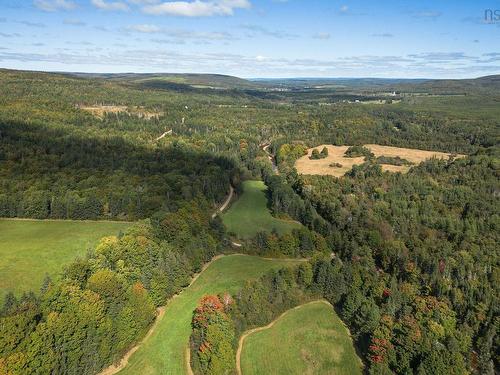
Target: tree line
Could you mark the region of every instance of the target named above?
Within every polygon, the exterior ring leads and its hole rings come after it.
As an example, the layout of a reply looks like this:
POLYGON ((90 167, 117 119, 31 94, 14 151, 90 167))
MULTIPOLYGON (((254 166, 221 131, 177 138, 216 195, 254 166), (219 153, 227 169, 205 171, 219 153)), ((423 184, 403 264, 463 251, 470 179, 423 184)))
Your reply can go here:
POLYGON ((121 236, 104 237, 91 253, 65 267, 59 281, 45 280, 39 293, 26 293, 18 299, 11 293, 7 295, 4 305, 0 312, 0 374, 16 374, 37 373, 94 374, 117 361, 145 335, 156 315, 155 308, 165 304, 167 300, 189 284, 192 274, 200 270, 201 265, 223 250, 222 239, 223 227, 211 221, 209 205, 205 199, 183 204, 175 213, 158 213, 151 218, 131 226, 121 236))

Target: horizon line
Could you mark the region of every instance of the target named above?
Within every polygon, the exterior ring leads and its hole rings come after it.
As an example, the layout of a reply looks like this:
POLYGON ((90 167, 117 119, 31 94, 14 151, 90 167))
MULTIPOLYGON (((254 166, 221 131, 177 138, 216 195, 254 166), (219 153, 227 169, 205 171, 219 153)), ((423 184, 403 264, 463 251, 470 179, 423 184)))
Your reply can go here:
POLYGON ((355 79, 398 80, 460 80, 477 79, 487 77, 500 75, 500 73, 490 74, 486 75, 472 76, 465 78, 440 78, 418 77, 414 78, 406 77, 388 77, 366 76, 308 76, 264 77, 247 77, 223 73, 191 72, 170 72, 166 71, 148 72, 136 72, 132 71, 114 72, 89 72, 83 71, 45 70, 23 69, 17 69, 0 67, 0 70, 24 72, 49 73, 56 74, 75 74, 90 75, 94 74, 99 75, 125 75, 129 74, 144 75, 166 74, 186 75, 190 74, 195 75, 214 75, 232 77, 251 81, 260 80, 296 80, 333 79, 355 79))

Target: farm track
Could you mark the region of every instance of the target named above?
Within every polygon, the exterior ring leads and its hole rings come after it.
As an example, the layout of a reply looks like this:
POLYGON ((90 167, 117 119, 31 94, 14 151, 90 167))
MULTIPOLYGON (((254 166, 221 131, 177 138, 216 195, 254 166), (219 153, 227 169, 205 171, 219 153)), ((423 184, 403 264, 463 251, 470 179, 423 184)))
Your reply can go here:
MULTIPOLYGON (((186 289, 193 285, 206 268, 207 268, 215 261, 225 256, 222 254, 215 257, 203 266, 202 270, 198 273, 194 275, 189 285, 178 294, 174 295, 167 303, 166 305, 162 306, 157 309, 157 315, 153 324, 142 340, 128 351, 121 359, 118 363, 110 366, 98 373, 98 375, 113 375, 121 371, 128 365, 130 357, 134 354, 145 341, 147 341, 156 329, 164 315, 167 306, 186 289)), ((230 191, 228 196, 222 205, 212 214, 212 218, 214 218, 228 207, 234 195, 234 189, 230 184, 230 191)), ((194 375, 190 363, 190 351, 189 344, 186 348, 185 353, 186 367, 187 375, 194 375)), ((300 261, 308 261, 308 259, 280 259, 280 260, 293 262, 300 261)), ((238 247, 238 248, 243 246, 242 244, 235 242, 231 242, 233 246, 238 247)), ((268 260, 276 260, 273 258, 262 258, 268 260)), ((273 161, 271 156, 269 160, 273 161)))
POLYGON ((154 140, 157 141, 158 141, 162 139, 168 135, 171 135, 173 131, 172 129, 170 130, 165 132, 154 140))
MULTIPOLYGON (((127 352, 117 364, 112 365, 98 373, 97 375, 114 375, 125 369, 128 365, 131 357, 153 334, 159 325, 162 319, 166 316, 165 311, 177 298, 181 296, 184 291, 190 288, 210 265, 221 258, 239 255, 247 255, 245 254, 236 253, 234 254, 226 255, 222 254, 215 257, 209 262, 205 264, 200 272, 194 275, 189 285, 178 294, 174 295, 166 304, 158 309, 159 312, 152 326, 144 338, 127 352)), ((184 350, 185 370, 188 375, 192 375, 192 370, 190 364, 190 357, 189 342, 184 350)), ((278 260, 284 262, 304 262, 309 260, 307 259, 295 259, 265 258, 260 258, 267 260, 278 260)))
POLYGON ((131 356, 139 349, 140 345, 148 339, 153 333, 156 328, 163 317, 167 306, 178 297, 180 293, 196 282, 196 281, 206 268, 207 268, 215 261, 223 257, 225 255, 218 255, 213 258, 203 266, 201 271, 194 275, 189 285, 185 288, 179 293, 170 298, 166 305, 162 306, 157 309, 157 316, 153 324, 144 338, 137 344, 128 351, 121 359, 118 364, 110 366, 98 373, 98 375, 113 375, 124 369, 128 365, 128 361, 131 356))
POLYGON ((231 184, 230 187, 230 192, 228 196, 224 202, 212 215, 212 219, 216 217, 219 213, 221 213, 227 208, 231 201, 233 197, 234 193, 234 189, 231 184))
POLYGON ((254 333, 269 329, 273 327, 278 321, 289 313, 296 310, 308 305, 315 303, 324 303, 331 307, 331 304, 326 301, 322 299, 320 300, 314 300, 287 310, 267 325, 262 327, 258 327, 247 331, 241 336, 238 343, 238 347, 236 355, 236 370, 238 375, 242 375, 241 364, 241 355, 243 347, 244 341, 248 336, 254 333))
POLYGON ((270 146, 270 144, 267 144, 262 146, 262 150, 267 154, 268 158, 272 165, 272 169, 274 173, 274 174, 279 175, 279 172, 278 167, 275 161, 275 156, 268 151, 268 149, 270 146))

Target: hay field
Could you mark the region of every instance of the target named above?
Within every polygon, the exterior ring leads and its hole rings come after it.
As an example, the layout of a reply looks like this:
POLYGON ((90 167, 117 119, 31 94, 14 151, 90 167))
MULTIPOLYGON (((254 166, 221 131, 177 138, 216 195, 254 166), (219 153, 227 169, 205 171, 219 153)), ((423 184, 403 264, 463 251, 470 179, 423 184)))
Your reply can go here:
POLYGON ((155 329, 149 338, 142 343, 137 350, 130 358, 127 366, 118 374, 123 375, 177 375, 189 374, 187 356, 190 335, 192 330, 191 324, 193 312, 202 296, 209 294, 216 294, 226 292, 235 293, 244 286, 247 281, 256 279, 272 269, 277 269, 298 264, 301 260, 274 260, 244 255, 229 255, 216 260, 209 265, 190 286, 168 302, 163 317, 159 320, 155 329))
MULTIPOLYGON (((349 146, 320 145, 316 147, 308 149, 308 154, 300 158, 296 161, 295 166, 299 174, 314 175, 331 175, 337 177, 342 177, 355 165, 364 164, 364 157, 357 157, 353 158, 343 157, 349 146), (313 160, 309 159, 314 148, 320 151, 326 146, 330 154, 325 159, 313 160), (343 167, 333 167, 329 165, 339 163, 343 167)), ((372 144, 367 144, 363 146, 368 148, 373 152, 376 157, 383 156, 390 157, 394 157, 398 156, 411 162, 415 165, 417 165, 426 160, 432 158, 448 159, 451 154, 434 151, 429 151, 372 144)), ((382 164, 382 169, 385 171, 406 173, 412 166, 399 166, 382 164)), ((456 157, 463 157, 466 155, 456 155, 456 157)))

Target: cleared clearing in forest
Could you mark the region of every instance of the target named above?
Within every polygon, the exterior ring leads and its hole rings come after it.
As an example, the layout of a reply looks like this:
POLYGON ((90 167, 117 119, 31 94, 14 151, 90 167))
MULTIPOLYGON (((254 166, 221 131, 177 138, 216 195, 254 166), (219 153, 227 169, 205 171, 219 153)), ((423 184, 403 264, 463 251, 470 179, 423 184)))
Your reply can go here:
MULTIPOLYGON (((299 174, 314 175, 331 175, 337 177, 342 177, 355 165, 359 165, 365 163, 364 156, 351 158, 343 156, 350 146, 321 145, 316 147, 308 149, 308 153, 296 161, 295 166, 299 174), (327 147, 329 153, 327 157, 323 159, 313 160, 310 159, 311 154, 314 149, 321 151, 323 147, 327 147), (330 165, 340 164, 341 167, 330 165)), ((407 160, 415 165, 417 165, 430 158, 448 159, 452 154, 442 152, 386 146, 371 144, 367 144, 363 146, 367 148, 377 157, 381 156, 390 157, 399 157, 407 160)), ((409 170, 411 166, 405 165, 400 166, 385 164, 381 164, 383 171, 400 172, 405 173, 409 170)), ((466 155, 452 155, 455 157, 463 157, 466 155)))
POLYGON ((234 233, 239 239, 248 239, 253 238, 258 232, 270 232, 274 230, 281 234, 300 228, 301 224, 297 222, 279 219, 272 216, 267 204, 266 189, 266 185, 261 181, 243 181, 243 193, 222 216, 223 222, 230 233, 234 233))
POLYGON ((141 107, 133 107, 118 105, 96 105, 94 106, 76 106, 80 109, 89 112, 94 116, 103 119, 106 114, 112 114, 125 113, 149 120, 153 118, 157 118, 164 113, 158 112, 153 112, 147 111, 141 107))
POLYGON ((70 263, 78 256, 84 256, 87 251, 95 246, 103 236, 115 235, 131 225, 127 222, 92 221, 9 219, 0 219, 0 303, 2 303, 4 296, 8 291, 12 291, 18 296, 30 290, 38 292, 46 275, 56 279, 60 273, 63 265, 70 263))
POLYGON ((324 374, 355 375, 361 375, 363 365, 356 353, 349 332, 335 312, 332 306, 325 301, 314 301, 289 310, 267 326, 254 329, 248 332, 240 339, 237 360, 238 373, 244 375, 272 374, 280 375, 324 374))

